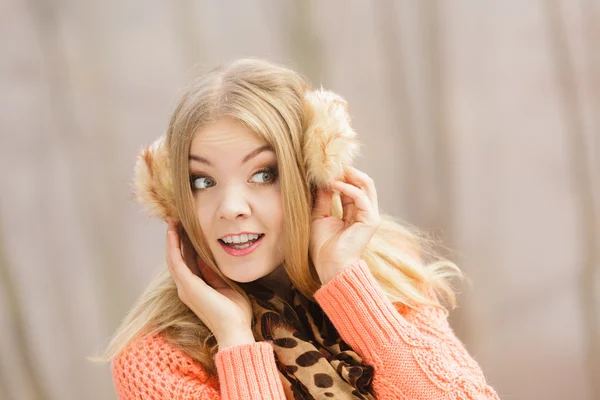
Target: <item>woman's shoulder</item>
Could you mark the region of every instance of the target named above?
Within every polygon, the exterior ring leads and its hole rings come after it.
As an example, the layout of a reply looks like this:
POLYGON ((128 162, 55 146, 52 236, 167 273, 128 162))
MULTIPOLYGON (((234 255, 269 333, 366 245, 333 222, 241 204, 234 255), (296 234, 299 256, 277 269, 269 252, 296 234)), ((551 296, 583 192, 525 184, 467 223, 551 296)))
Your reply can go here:
POLYGON ((151 393, 158 398, 167 398, 175 393, 181 387, 193 387, 204 392, 214 390, 217 394, 219 390, 218 381, 209 375, 204 367, 170 342, 161 333, 149 336, 138 335, 112 360, 112 374, 115 388, 121 399, 128 398, 131 394, 145 392, 151 393))

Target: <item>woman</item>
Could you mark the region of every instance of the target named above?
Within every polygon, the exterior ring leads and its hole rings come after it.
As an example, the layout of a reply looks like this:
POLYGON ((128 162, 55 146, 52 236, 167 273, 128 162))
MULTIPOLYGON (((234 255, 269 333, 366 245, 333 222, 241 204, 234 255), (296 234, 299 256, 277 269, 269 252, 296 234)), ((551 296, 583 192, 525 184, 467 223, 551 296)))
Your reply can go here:
POLYGON ((440 294, 455 305, 449 279, 461 274, 453 263, 432 258, 426 241, 378 211, 377 194, 372 179, 350 165, 359 145, 349 123, 346 102, 334 93, 312 90, 300 74, 262 60, 239 60, 212 71, 191 84, 176 107, 166 135, 142 152, 136 166, 136 194, 152 214, 169 221, 166 241, 167 267, 156 277, 115 334, 106 355, 113 361, 113 380, 120 399, 498 399, 496 393, 485 382, 481 370, 449 328, 445 311, 436 298, 440 294))

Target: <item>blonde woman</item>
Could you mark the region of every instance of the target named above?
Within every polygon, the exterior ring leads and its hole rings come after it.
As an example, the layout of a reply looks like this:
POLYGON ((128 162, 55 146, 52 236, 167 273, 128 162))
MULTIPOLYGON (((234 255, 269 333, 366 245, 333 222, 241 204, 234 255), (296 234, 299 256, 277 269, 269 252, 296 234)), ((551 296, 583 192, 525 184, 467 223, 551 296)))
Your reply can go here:
POLYGON ((111 360, 115 388, 122 399, 498 399, 477 365, 450 329, 438 295, 454 306, 454 295, 448 280, 461 274, 453 263, 433 258, 428 241, 379 212, 374 180, 350 165, 358 149, 356 134, 350 127, 346 101, 331 92, 312 90, 306 80, 292 70, 260 60, 242 59, 215 69, 190 84, 175 109, 166 136, 141 151, 136 168, 135 186, 137 197, 153 215, 167 220, 166 266, 151 283, 112 338, 105 360, 111 360))

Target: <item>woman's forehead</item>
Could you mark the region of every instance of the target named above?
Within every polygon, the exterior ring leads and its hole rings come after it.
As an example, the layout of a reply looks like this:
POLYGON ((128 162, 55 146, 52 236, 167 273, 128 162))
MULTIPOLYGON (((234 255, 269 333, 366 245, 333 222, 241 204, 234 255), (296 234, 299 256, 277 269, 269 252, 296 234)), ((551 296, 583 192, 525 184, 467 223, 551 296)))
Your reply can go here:
POLYGON ((211 123, 203 126, 197 129, 192 140, 192 150, 195 145, 204 145, 227 146, 241 142, 256 145, 263 145, 267 144, 263 138, 244 124, 232 118, 223 118, 211 123))
POLYGON ((236 120, 227 118, 228 119, 221 119, 213 123, 203 126, 197 130, 192 141, 190 149, 190 160, 209 160, 227 158, 242 160, 256 151, 259 153, 268 152, 270 148, 263 138, 243 124, 236 120))

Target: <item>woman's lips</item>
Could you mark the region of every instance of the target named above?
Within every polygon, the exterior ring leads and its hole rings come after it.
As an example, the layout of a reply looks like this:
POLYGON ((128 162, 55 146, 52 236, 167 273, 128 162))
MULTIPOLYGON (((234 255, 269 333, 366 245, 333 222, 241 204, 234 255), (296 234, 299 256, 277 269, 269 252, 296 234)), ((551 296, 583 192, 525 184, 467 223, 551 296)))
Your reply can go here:
POLYGON ((220 240, 218 240, 219 243, 225 251, 229 254, 233 256, 243 256, 248 254, 255 250, 260 244, 262 241, 265 235, 263 235, 260 237, 255 241, 249 247, 242 249, 236 249, 229 246, 225 244, 220 240))

